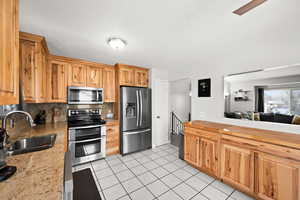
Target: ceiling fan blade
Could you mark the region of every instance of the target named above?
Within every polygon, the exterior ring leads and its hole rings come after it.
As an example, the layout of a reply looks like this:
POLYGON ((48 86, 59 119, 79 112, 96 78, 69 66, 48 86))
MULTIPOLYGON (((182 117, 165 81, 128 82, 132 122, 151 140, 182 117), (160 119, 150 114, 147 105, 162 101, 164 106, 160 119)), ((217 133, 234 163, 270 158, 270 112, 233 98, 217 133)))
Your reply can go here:
POLYGON ((252 0, 252 1, 238 9, 232 12, 238 15, 242 15, 254 8, 258 6, 267 1, 268 0, 252 0))

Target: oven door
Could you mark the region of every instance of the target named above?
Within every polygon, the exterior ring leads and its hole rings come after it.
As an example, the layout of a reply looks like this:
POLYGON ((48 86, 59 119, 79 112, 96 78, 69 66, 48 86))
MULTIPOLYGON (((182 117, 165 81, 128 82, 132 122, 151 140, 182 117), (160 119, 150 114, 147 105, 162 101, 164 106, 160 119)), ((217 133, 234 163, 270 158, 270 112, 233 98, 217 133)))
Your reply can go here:
POLYGON ((90 126, 86 127, 83 127, 69 128, 69 151, 71 151, 72 157, 72 162, 73 166, 79 164, 103 158, 107 155, 106 154, 105 148, 106 144, 105 127, 103 126, 90 126))
POLYGON ((68 104, 78 104, 76 105, 85 104, 103 104, 103 89, 101 88, 80 87, 79 87, 68 87, 68 104))
POLYGON ((82 141, 69 141, 69 150, 71 151, 72 157, 72 164, 73 166, 87 162, 99 159, 105 157, 105 150, 106 136, 103 136, 98 138, 82 141))

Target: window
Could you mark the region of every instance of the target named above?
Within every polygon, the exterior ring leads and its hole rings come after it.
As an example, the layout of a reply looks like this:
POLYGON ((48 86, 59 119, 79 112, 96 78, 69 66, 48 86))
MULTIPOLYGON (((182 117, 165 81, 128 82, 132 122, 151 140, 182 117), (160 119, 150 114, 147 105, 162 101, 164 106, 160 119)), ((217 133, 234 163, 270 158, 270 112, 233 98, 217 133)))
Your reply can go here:
POLYGON ((293 115, 295 114, 300 115, 300 89, 287 89, 283 88, 285 89, 265 89, 264 92, 264 112, 268 113, 272 113, 289 114, 293 115))

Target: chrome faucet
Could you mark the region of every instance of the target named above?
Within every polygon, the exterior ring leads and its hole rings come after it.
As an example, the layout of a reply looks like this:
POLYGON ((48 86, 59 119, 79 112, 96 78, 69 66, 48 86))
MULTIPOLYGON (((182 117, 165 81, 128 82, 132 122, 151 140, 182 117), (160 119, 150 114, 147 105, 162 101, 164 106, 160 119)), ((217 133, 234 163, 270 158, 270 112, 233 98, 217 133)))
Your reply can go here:
POLYGON ((12 112, 8 112, 4 117, 2 121, 2 128, 6 130, 6 126, 7 120, 10 116, 10 115, 15 114, 22 114, 26 116, 28 121, 29 122, 31 127, 34 127, 36 125, 33 120, 31 115, 30 114, 30 113, 23 111, 10 111, 12 112))
POLYGON ((16 114, 21 114, 25 115, 31 127, 37 126, 36 125, 33 120, 31 115, 30 114, 30 113, 23 111, 10 111, 12 112, 8 112, 4 117, 2 121, 2 129, 6 130, 6 136, 4 142, 5 145, 7 142, 7 132, 6 128, 7 120, 11 115, 16 114))

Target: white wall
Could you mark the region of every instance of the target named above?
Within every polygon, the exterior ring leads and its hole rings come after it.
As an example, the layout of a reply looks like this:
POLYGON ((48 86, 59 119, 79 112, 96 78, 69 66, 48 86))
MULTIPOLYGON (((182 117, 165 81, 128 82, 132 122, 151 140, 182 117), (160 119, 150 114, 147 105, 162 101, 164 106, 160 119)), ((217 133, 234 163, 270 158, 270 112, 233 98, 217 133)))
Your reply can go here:
MULTIPOLYGON (((264 122, 250 121, 234 119, 230 119, 224 118, 224 106, 225 102, 224 97, 224 80, 223 82, 224 75, 235 73, 239 73, 244 71, 257 70, 256 67, 244 69, 238 68, 222 67, 217 68, 207 68, 197 72, 195 70, 193 75, 191 76, 192 80, 192 120, 204 120, 225 123, 264 129, 268 129, 277 131, 290 132, 300 134, 300 126, 294 125, 276 123, 264 122), (198 79, 202 79, 204 78, 211 78, 211 87, 212 97, 206 98, 198 98, 198 79)), ((298 69, 300 73, 300 66, 298 69)))
POLYGON ((190 79, 179 79, 181 80, 174 81, 170 81, 170 107, 171 111, 174 111, 179 118, 183 121, 188 121, 189 114, 191 110, 191 99, 189 95, 190 91, 190 79))

